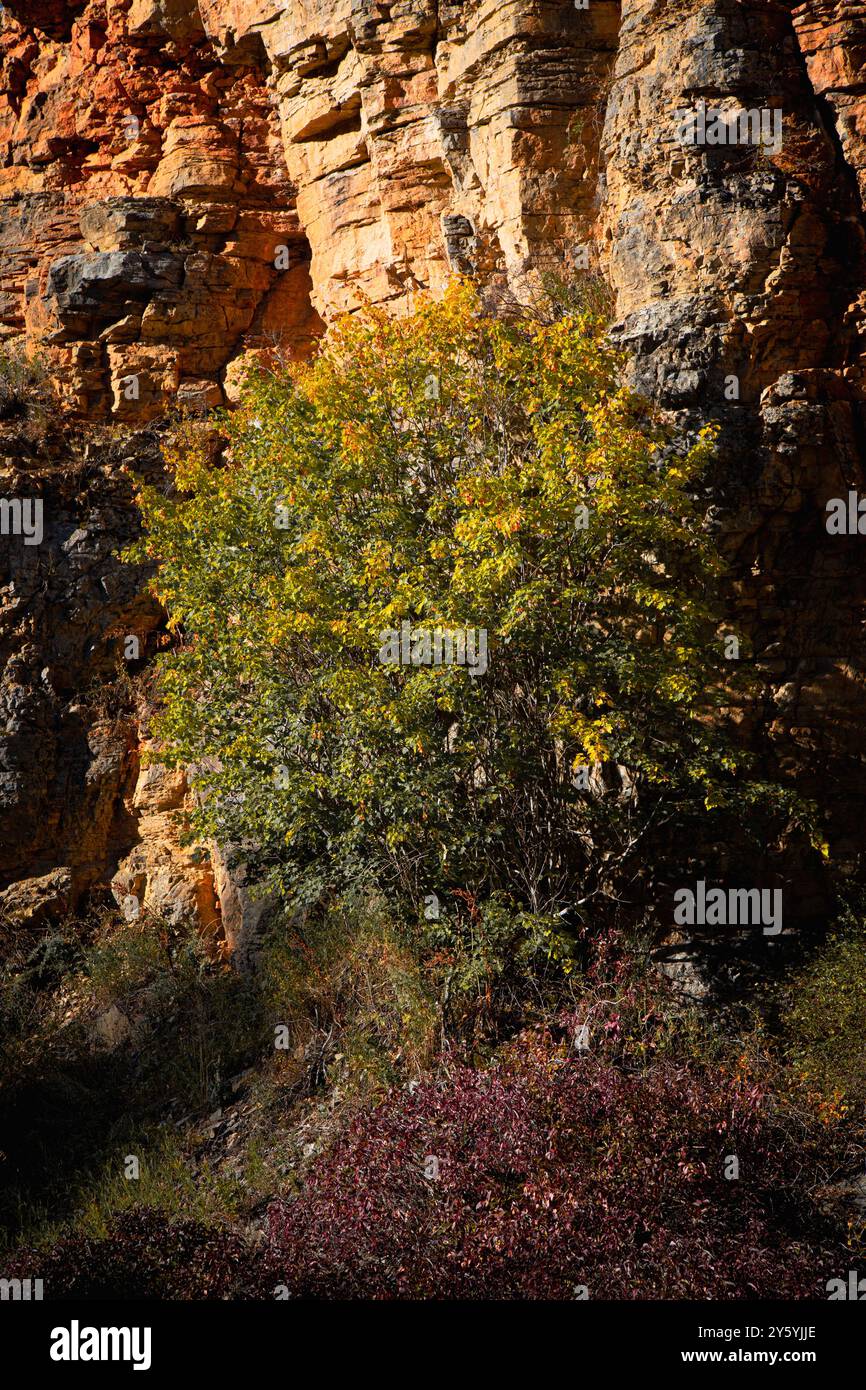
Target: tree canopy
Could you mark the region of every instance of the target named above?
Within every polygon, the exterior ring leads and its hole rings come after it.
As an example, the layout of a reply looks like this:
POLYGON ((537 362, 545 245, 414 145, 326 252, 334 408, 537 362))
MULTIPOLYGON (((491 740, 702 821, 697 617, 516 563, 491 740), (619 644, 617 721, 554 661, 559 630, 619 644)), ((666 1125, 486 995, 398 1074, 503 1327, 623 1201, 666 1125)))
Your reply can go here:
POLYGON ((695 483, 713 450, 712 429, 678 440, 622 383, 622 362, 594 311, 491 315, 468 283, 456 282, 440 301, 424 301, 405 319, 372 307, 335 325, 312 362, 251 379, 241 407, 221 420, 225 448, 215 461, 202 427, 188 427, 170 458, 174 487, 142 491, 146 537, 138 553, 156 562, 155 586, 178 640, 162 664, 160 733, 167 759, 194 769, 198 833, 242 846, 255 871, 294 903, 309 903, 351 884, 368 883, 417 911, 430 894, 465 894, 475 902, 503 892, 534 914, 613 893, 613 873, 637 869, 657 832, 688 841, 695 819, 768 799, 717 718, 729 701, 737 664, 726 660, 718 597, 721 564, 695 483))

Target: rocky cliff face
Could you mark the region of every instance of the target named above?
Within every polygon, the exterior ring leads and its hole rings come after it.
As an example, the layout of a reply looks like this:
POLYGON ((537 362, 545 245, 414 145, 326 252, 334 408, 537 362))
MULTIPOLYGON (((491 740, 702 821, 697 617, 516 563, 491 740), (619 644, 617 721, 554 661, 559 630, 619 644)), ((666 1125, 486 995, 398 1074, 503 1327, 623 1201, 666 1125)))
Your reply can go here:
POLYGON ((108 739, 81 694, 105 678, 118 636, 156 628, 134 578, 110 558, 110 543, 133 525, 118 462, 148 451, 167 409, 232 400, 247 359, 264 349, 303 355, 329 318, 370 298, 399 312, 457 270, 520 293, 546 267, 574 276, 600 269, 614 292, 616 334, 628 350, 636 383, 687 422, 717 418, 723 432, 714 486, 742 615, 769 680, 763 720, 776 761, 829 809, 835 854, 853 869, 863 847, 863 538, 827 535, 825 502, 864 485, 864 181, 866 177, 866 7, 851 0, 577 0, 5 0, 2 13, 3 96, 0 100, 0 328, 39 352, 74 418, 98 425, 91 476, 70 488, 76 444, 11 451, 6 495, 46 495, 48 542, 25 553, 19 537, 2 539, 4 703, 12 732, 0 758, 1 882, 13 904, 71 901, 95 882, 112 882, 119 897, 198 914, 217 931, 220 892, 169 829, 184 789, 138 769, 139 725, 134 715, 108 739), (772 139, 695 145, 682 138, 682 112, 765 112, 772 139))

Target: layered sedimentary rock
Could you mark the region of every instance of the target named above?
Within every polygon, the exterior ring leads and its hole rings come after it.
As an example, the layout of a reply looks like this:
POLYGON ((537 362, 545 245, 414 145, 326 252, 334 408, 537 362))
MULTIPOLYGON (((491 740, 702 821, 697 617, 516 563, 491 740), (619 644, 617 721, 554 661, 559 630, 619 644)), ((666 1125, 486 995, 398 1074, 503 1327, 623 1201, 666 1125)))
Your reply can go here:
MULTIPOLYGON (((837 861, 853 868, 863 849, 863 538, 827 534, 825 503, 863 485, 866 108, 866 6, 853 0, 580 0, 327 0, 6 0, 1 35, 5 97, 0 98, 0 328, 40 352, 74 413, 133 431, 181 403, 203 408, 233 398, 249 357, 265 350, 304 355, 326 321, 368 299, 403 313, 420 290, 438 291, 454 271, 475 274, 488 288, 523 293, 545 268, 576 277, 599 268, 613 289, 615 334, 628 352, 635 383, 689 427, 714 419, 721 433, 712 485, 720 529, 734 566, 734 596, 768 686, 760 721, 777 765, 826 806, 837 861), (683 141, 678 118, 699 108, 779 114, 781 139, 708 146, 683 141)), ((179 902, 213 919, 220 893, 168 845, 167 821, 141 785, 135 829, 125 820, 137 772, 99 776, 100 796, 79 795, 83 844, 97 824, 101 858, 133 896, 179 902)), ((2 861, 3 884, 42 877, 71 864, 56 773, 45 771, 43 828, 33 842, 20 832, 2 861)), ((63 744, 66 726, 35 676, 40 635, 31 664, 6 675, 18 717, 63 744)), ((81 736, 84 769, 103 765, 94 723, 81 736)), ((72 691, 100 675, 86 660, 70 676, 72 691)), ((19 783, 3 783, 10 828, 19 783)), ((21 619, 10 609, 4 619, 20 637, 21 619)))
POLYGON ((855 172, 863 137, 858 135, 855 88, 866 10, 859 6, 710 3, 625 3, 603 140, 602 257, 617 297, 617 335, 629 351, 637 386, 686 419, 719 421, 721 434, 714 480, 721 526, 738 575, 738 610, 772 684, 765 716, 782 766, 797 769, 799 785, 836 812, 837 854, 856 858, 862 809, 863 600, 866 595, 858 538, 827 535, 826 502, 863 484, 864 347, 862 298, 866 275, 862 203, 855 172), (701 101, 721 111, 764 109, 779 113, 782 137, 777 151, 752 145, 684 146, 676 131, 677 110, 696 109, 701 101))
POLYGON ((4 732, 0 754, 0 939, 6 927, 37 928, 63 918, 91 891, 111 892, 130 917, 145 909, 175 922, 185 915, 218 936, 220 925, 209 862, 180 844, 185 787, 182 777, 142 765, 149 711, 130 681, 160 645, 160 610, 144 591, 142 570, 122 561, 119 551, 136 530, 129 465, 146 472, 158 466, 158 441, 139 432, 123 443, 104 432, 83 445, 72 432, 50 433, 29 444, 10 422, 0 427, 0 447, 16 451, 1 457, 0 497, 38 504, 39 527, 31 537, 5 536, 0 554, 0 715, 4 732), (32 449, 36 457, 22 461, 21 454, 32 449))
POLYGON ((309 301, 308 252, 282 155, 278 121, 262 70, 249 62, 220 62, 192 3, 29 6, 29 2, 6 7, 3 32, 6 97, 0 120, 3 270, 0 321, 8 334, 23 332, 42 352, 75 409, 84 417, 145 420, 161 414, 178 399, 221 402, 225 367, 251 344, 280 339, 288 351, 305 349, 319 325, 309 301))
POLYGON ((81 414, 138 420, 156 416, 179 395, 216 403, 246 351, 278 340, 290 352, 304 352, 322 321, 369 298, 405 308, 418 288, 439 289, 455 270, 519 282, 535 267, 573 263, 576 249, 590 243, 597 212, 597 162, 603 97, 616 47, 619 7, 613 0, 596 0, 585 10, 547 0, 437 4, 432 0, 386 6, 347 0, 329 4, 160 0, 33 7, 13 2, 3 31, 7 96, 0 120, 3 275, 0 320, 9 334, 23 332, 41 347, 81 414))

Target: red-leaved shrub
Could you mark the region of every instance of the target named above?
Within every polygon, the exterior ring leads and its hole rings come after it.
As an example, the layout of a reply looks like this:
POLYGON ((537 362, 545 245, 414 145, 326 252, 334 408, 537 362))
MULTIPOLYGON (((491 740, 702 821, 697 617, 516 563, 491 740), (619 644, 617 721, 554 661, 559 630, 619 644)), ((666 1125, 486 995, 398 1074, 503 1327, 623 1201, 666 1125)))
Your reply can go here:
POLYGON ((547 1038, 524 1037, 498 1063, 483 1071, 461 1066, 414 1089, 391 1093, 377 1108, 359 1114, 332 1151, 317 1164, 298 1198, 272 1205, 269 1215, 271 1257, 293 1296, 375 1298, 728 1299, 820 1296, 830 1267, 829 1237, 808 1196, 808 1178, 791 1166, 781 1125, 759 1087, 723 1073, 658 1062, 644 1074, 626 1072, 590 1055, 565 1055, 547 1038), (726 1156, 739 1159, 739 1178, 724 1178, 726 1156))
POLYGON ((236 1234, 192 1220, 172 1220, 160 1212, 146 1208, 137 1208, 113 1216, 104 1237, 91 1237, 78 1232, 59 1238, 49 1248, 21 1251, 2 1268, 6 1277, 35 1277, 43 1279, 45 1299, 71 1298, 90 1299, 163 1299, 198 1300, 231 1298, 251 1289, 261 1293, 258 1258, 236 1234))

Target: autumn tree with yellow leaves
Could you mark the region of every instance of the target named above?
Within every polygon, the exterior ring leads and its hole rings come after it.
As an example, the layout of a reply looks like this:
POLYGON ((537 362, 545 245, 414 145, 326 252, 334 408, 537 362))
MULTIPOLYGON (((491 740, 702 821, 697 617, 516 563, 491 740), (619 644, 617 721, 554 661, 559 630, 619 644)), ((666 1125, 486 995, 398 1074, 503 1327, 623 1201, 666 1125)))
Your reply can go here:
POLYGON ((155 587, 178 640, 161 665, 161 736, 166 758, 191 769, 199 799, 197 833, 240 846, 252 872, 294 904, 308 904, 353 885, 369 885, 412 914, 431 901, 479 903, 503 896, 522 911, 552 918, 565 908, 582 917, 634 895, 671 852, 686 860, 734 814, 766 844, 798 814, 790 798, 758 781, 724 729, 735 680, 718 599, 721 566, 695 483, 712 453, 712 431, 679 440, 622 383, 622 362, 592 310, 492 316, 467 283, 457 282, 439 302, 425 301, 405 319, 371 308, 333 327, 312 363, 251 379, 241 407, 221 421, 226 447, 214 463, 202 432, 188 431, 172 459, 173 486, 142 492, 146 536, 138 554, 156 563, 155 587))

